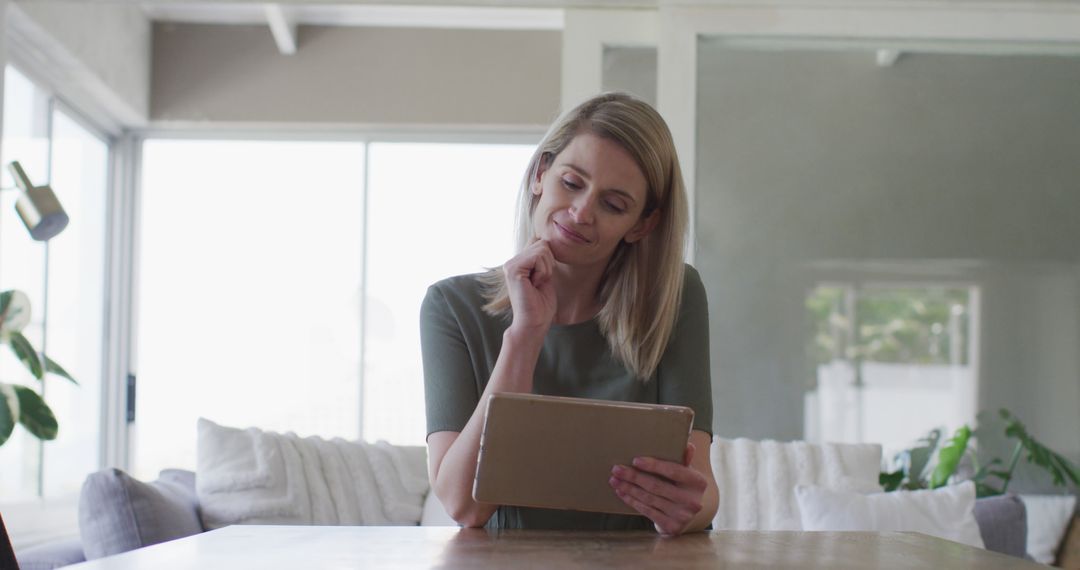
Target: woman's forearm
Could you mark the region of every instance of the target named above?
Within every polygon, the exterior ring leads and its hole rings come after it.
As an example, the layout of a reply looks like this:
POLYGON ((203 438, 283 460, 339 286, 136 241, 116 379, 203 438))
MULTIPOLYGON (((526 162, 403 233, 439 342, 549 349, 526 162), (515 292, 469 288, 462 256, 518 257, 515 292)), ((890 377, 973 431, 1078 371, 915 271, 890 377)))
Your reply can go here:
POLYGON ((714 481, 707 488, 702 498, 702 508, 694 518, 692 519, 685 532, 694 532, 704 530, 712 521, 716 514, 718 507, 718 489, 714 481))
POLYGON ((463 526, 474 527, 483 526, 495 511, 499 505, 476 502, 472 497, 472 491, 488 399, 491 394, 506 392, 528 393, 532 391, 533 377, 544 335, 541 331, 518 331, 509 329, 504 333, 502 347, 491 376, 475 410, 464 428, 449 447, 434 471, 433 489, 451 517, 463 526))

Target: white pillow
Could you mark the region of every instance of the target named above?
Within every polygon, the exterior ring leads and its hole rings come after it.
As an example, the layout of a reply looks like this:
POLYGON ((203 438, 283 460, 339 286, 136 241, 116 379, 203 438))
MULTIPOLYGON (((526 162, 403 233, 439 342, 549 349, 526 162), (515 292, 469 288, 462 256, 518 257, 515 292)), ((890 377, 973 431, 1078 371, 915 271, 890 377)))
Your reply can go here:
POLYGON ((445 508, 432 489, 428 492, 423 505, 423 510, 420 521, 420 526, 445 526, 458 527, 460 526, 447 512, 445 508))
POLYGON ((424 498, 428 491, 425 448, 418 446, 394 446, 381 441, 374 444, 337 438, 329 440, 313 436, 302 438, 291 432, 283 434, 252 428, 244 430, 222 426, 200 417, 198 424, 196 489, 204 528, 213 529, 233 524, 399 525, 416 525, 421 517, 424 498))
POLYGON ((1069 495, 1020 495, 1027 512, 1027 553, 1035 560, 1043 564, 1054 564, 1057 550, 1075 511, 1077 497, 1069 495))
POLYGON ((803 529, 807 531, 913 531, 982 548, 984 544, 973 512, 976 495, 974 484, 969 481, 957 485, 947 486, 936 490, 902 491, 864 495, 858 493, 837 491, 818 487, 800 485, 795 488, 803 529))

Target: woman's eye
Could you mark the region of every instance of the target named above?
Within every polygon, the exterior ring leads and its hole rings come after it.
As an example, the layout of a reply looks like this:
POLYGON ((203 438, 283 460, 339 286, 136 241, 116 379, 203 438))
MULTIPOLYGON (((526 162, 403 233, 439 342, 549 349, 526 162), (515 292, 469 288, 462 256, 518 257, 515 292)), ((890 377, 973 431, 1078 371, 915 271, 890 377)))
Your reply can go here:
POLYGON ((563 185, 572 190, 577 190, 581 188, 581 185, 577 184, 571 180, 563 178, 563 185))
POLYGON ((625 210, 625 208, 619 204, 611 201, 605 201, 604 203, 607 208, 612 211, 616 213, 623 213, 625 210))

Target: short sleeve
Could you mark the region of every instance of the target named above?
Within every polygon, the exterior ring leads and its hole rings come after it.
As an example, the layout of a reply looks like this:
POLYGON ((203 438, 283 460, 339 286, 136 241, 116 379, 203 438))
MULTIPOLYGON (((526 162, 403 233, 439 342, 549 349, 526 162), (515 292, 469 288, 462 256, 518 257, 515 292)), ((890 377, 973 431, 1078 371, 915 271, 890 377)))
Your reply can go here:
POLYGON ((659 403, 691 407, 695 413, 693 429, 713 434, 712 419, 713 411, 709 349, 709 326, 708 305, 704 286, 697 271, 687 264, 680 308, 672 335, 657 372, 659 403))
POLYGON ((478 386, 468 348, 460 323, 439 284, 430 287, 421 305, 420 320, 420 329, 425 395, 427 434, 442 431, 462 431, 479 402, 478 386))

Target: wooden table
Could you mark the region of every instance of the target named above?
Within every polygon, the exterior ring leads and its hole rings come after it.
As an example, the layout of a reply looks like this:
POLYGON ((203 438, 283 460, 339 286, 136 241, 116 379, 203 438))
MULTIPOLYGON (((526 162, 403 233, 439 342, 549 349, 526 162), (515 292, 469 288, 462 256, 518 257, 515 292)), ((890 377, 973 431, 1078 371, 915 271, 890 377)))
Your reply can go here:
POLYGON ((80 570, 165 569, 313 569, 388 568, 489 569, 659 568, 878 568, 1042 568, 1023 560, 916 533, 888 532, 781 532, 717 531, 664 539, 651 532, 525 531, 489 531, 446 527, 322 527, 300 526, 233 526, 74 566, 80 570))

